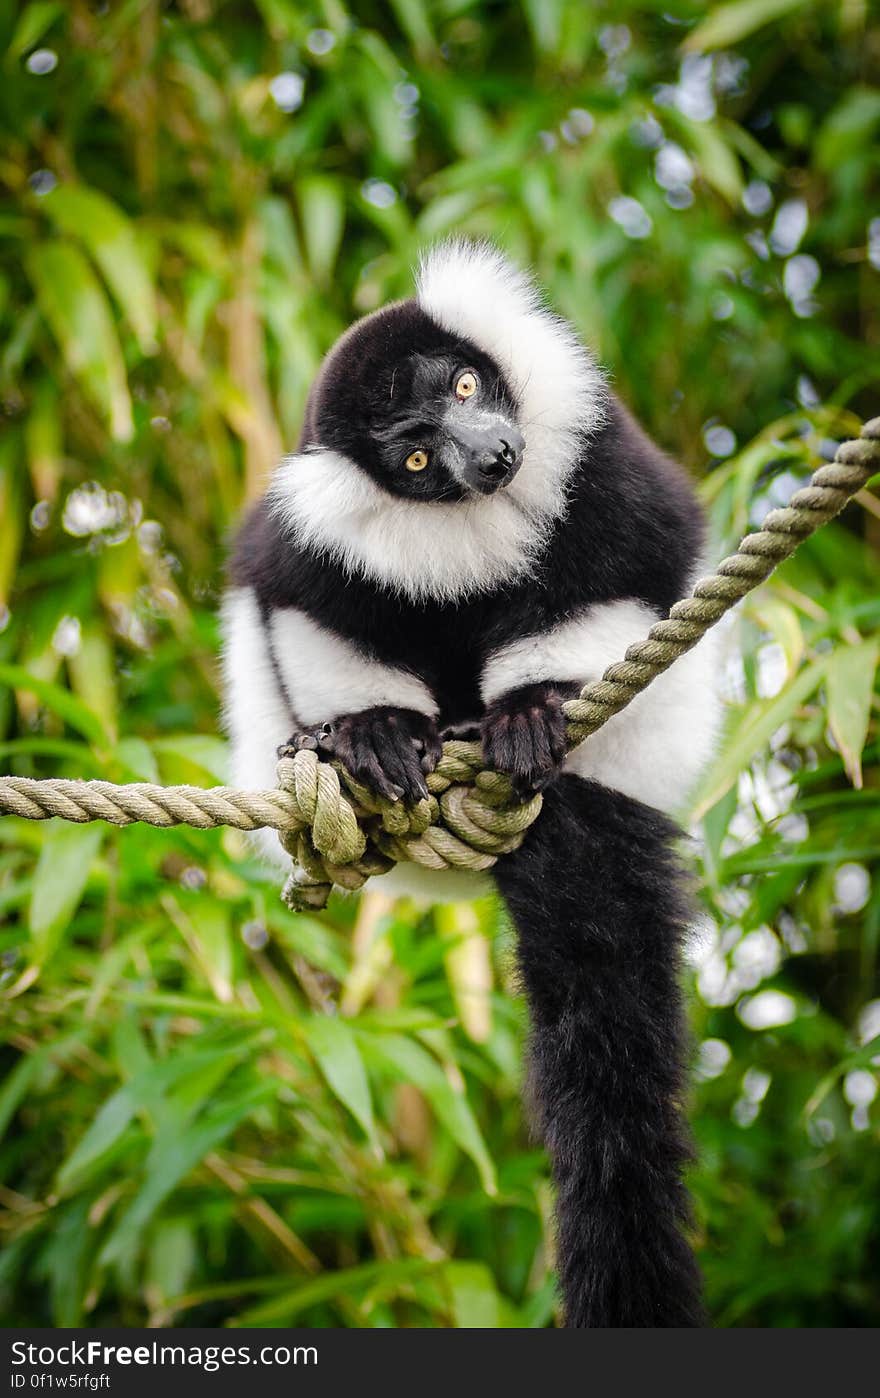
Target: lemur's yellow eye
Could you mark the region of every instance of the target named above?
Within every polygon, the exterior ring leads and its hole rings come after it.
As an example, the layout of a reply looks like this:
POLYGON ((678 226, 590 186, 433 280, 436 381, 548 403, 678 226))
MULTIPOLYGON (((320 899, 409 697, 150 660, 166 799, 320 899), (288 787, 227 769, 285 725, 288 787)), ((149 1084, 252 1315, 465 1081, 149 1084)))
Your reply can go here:
POLYGON ((429 461, 429 457, 427 452, 420 449, 417 449, 408 456, 405 463, 407 469, 413 472, 419 472, 425 469, 428 465, 429 461))
POLYGON ((454 393, 461 402, 471 397, 476 393, 478 386, 478 380, 476 374, 471 370, 466 370, 460 374, 454 385, 454 393))

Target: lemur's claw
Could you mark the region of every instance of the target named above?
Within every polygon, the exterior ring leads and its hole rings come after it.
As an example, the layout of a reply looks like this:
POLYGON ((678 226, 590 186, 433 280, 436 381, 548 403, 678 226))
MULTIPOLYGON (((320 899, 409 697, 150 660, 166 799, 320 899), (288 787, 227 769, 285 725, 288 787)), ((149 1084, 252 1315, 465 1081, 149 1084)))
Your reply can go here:
POLYGON ((503 694, 489 706, 481 726, 484 757, 491 768, 510 776, 515 795, 524 801, 546 787, 560 772, 566 753, 566 731, 562 703, 578 693, 577 684, 547 682, 529 685, 503 694))

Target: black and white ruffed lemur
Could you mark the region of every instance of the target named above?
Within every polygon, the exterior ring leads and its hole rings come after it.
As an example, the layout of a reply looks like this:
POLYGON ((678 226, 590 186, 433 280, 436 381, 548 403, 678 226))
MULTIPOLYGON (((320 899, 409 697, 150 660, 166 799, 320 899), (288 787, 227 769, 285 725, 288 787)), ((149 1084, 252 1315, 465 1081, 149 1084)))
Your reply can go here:
MULTIPOLYGON (((298 450, 282 462, 238 534, 224 614, 226 705, 235 786, 272 788, 279 745, 313 734, 369 787, 403 801, 420 797, 446 731, 479 733, 488 765, 511 775, 520 793, 544 791, 544 809, 517 852, 500 859, 492 873, 516 925, 520 967, 531 1015, 531 1086, 558 1191, 558 1265, 568 1326, 688 1326, 702 1322, 699 1273, 686 1238, 690 1210, 682 1174, 690 1152, 683 1111, 685 1043, 678 955, 690 914, 671 820, 712 748, 718 718, 715 648, 708 638, 568 757, 561 705, 641 637, 693 583, 705 534, 701 513, 684 472, 660 453, 618 400, 571 326, 547 309, 531 281, 490 245, 453 241, 428 252, 418 274, 416 295, 362 318, 332 348, 311 391, 298 450)), ((474 894, 466 874, 429 874, 409 865, 384 876, 383 886, 448 901, 474 894)), ((273 832, 262 832, 262 849, 286 861, 273 832)))

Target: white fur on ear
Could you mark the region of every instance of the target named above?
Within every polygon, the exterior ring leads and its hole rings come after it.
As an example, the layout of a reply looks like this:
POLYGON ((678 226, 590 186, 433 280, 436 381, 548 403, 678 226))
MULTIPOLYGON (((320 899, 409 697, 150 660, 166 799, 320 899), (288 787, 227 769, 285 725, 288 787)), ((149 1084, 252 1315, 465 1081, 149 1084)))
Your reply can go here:
POLYGON ((565 485, 578 459, 585 437, 602 423, 606 414, 607 387, 602 373, 570 325, 547 308, 535 283, 490 243, 454 239, 439 244, 424 255, 417 276, 417 301, 424 311, 451 333, 467 338, 497 363, 520 401, 519 424, 526 440, 523 464, 511 488, 523 508, 543 513, 551 510, 555 519, 565 511, 565 485))

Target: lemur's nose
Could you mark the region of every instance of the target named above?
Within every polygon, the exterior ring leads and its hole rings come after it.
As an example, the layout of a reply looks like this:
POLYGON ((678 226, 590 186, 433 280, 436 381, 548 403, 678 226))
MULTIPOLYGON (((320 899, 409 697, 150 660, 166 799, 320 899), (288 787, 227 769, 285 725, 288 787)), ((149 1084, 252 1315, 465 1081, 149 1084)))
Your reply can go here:
POLYGON ((524 440, 521 434, 511 426, 504 437, 499 439, 497 443, 483 459, 479 467, 480 473, 490 479, 498 479, 519 464, 524 446, 524 440))
POLYGON ((517 427, 502 415, 470 421, 461 413, 449 434, 456 446, 463 470, 463 482, 484 495, 504 486, 512 480, 521 464, 526 440, 517 427))
POLYGON ((506 475, 515 458, 509 454, 509 449, 506 443, 494 458, 487 458, 480 462, 478 469, 481 476, 489 480, 498 480, 506 475))

